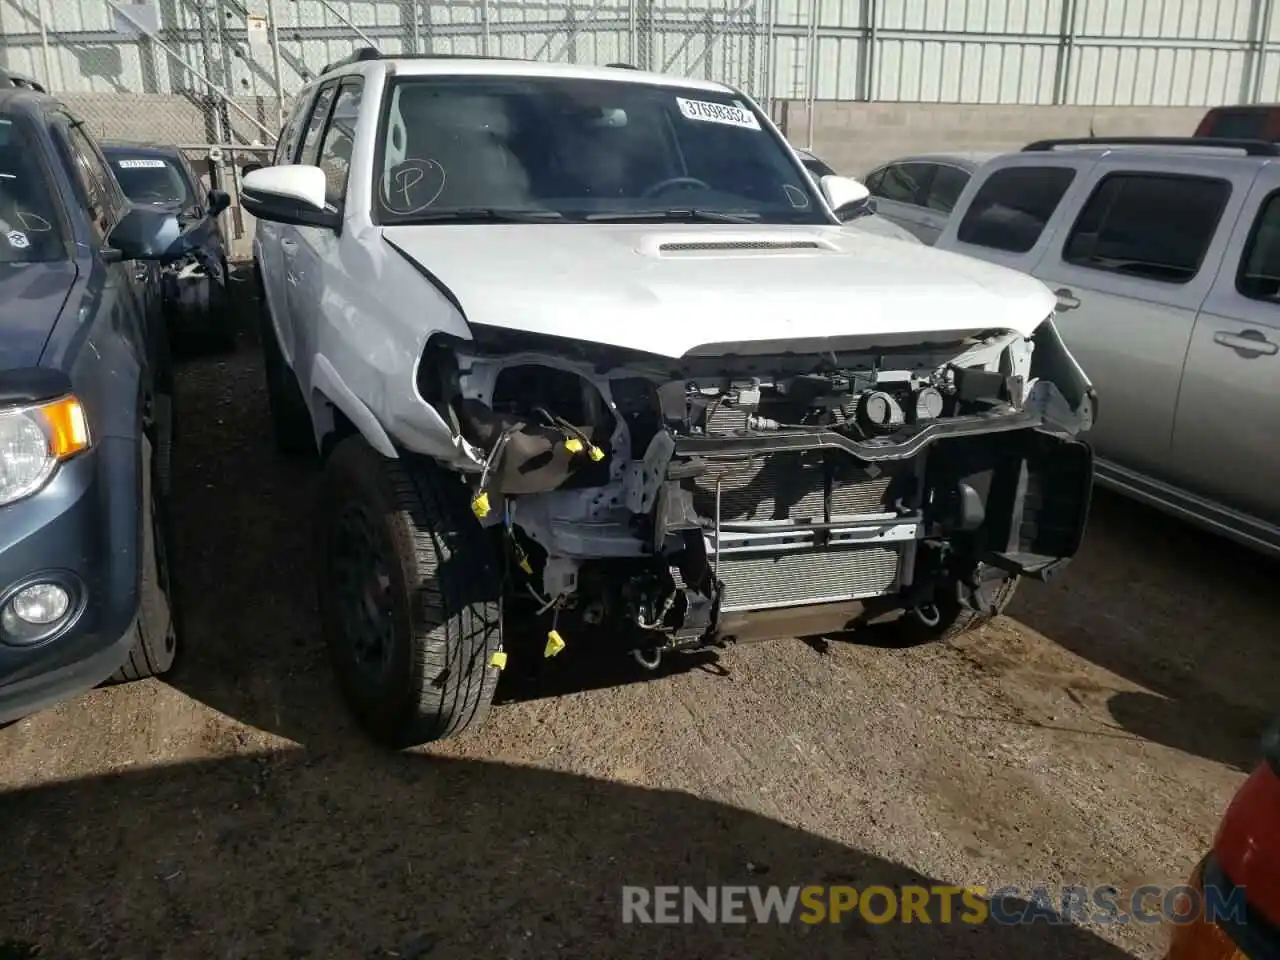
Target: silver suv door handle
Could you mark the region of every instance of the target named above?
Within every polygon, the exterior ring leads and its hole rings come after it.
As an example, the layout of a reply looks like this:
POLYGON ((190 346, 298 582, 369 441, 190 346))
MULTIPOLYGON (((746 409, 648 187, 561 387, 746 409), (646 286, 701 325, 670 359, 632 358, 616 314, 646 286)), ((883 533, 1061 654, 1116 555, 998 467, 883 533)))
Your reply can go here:
POLYGON ((1075 309, 1080 306, 1080 301, 1069 288, 1061 287, 1053 292, 1057 298, 1057 311, 1066 311, 1075 309))
POLYGON ((1253 357, 1265 355, 1275 355, 1280 349, 1276 344, 1268 340, 1262 332, 1250 329, 1237 334, 1226 331, 1216 331, 1213 337, 1215 343, 1234 350, 1243 357, 1253 357))

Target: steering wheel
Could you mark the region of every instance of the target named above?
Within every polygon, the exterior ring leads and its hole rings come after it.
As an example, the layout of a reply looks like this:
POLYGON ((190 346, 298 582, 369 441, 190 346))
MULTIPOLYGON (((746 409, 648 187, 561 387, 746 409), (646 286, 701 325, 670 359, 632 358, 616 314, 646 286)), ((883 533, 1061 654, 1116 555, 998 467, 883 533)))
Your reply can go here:
POLYGON ((645 198, 651 198, 671 187, 675 186, 699 188, 710 191, 710 186, 700 179, 687 176, 679 176, 662 180, 645 189, 641 196, 645 198))

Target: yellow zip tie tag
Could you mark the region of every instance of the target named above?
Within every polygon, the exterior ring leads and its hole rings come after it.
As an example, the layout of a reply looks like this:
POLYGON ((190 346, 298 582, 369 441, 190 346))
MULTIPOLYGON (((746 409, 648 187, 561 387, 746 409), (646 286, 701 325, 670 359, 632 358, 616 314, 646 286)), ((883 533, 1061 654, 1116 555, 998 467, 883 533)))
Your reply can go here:
POLYGON ((533 570, 525 552, 517 543, 515 549, 517 556, 517 563, 520 569, 528 575, 532 575, 533 570))
POLYGON ((553 629, 547 633, 547 643, 544 652, 544 657, 549 658, 555 656, 564 649, 566 644, 557 631, 553 629))
POLYGON ((581 440, 575 437, 571 437, 564 442, 565 450, 572 454, 577 454, 583 452, 584 446, 581 440))
POLYGON ((501 671, 506 667, 508 657, 506 652, 502 651, 497 651, 492 654, 489 662, 491 666, 496 668, 501 671))
POLYGON ((598 446, 592 445, 589 450, 589 456, 592 461, 599 462, 604 458, 605 454, 598 446))
POLYGON ((491 509, 487 492, 481 492, 474 497, 471 502, 471 506, 474 514, 479 518, 483 518, 488 515, 491 509))

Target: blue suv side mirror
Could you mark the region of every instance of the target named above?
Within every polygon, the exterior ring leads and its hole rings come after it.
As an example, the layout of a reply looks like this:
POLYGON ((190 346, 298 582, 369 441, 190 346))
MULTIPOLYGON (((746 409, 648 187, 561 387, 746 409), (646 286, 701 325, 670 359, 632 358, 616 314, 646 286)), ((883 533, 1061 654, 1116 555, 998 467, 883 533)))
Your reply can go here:
POLYGON ((140 260, 167 263, 181 259, 186 253, 188 244, 174 213, 148 206, 133 206, 120 219, 107 237, 103 252, 109 261, 140 260))

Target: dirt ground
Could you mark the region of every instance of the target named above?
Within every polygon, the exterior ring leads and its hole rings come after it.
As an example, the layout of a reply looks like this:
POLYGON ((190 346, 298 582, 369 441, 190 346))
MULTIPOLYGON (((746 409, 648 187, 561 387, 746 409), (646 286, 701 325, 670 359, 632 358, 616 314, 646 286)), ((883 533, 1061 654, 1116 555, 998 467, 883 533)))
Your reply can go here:
POLYGON ((1012 884, 1181 882, 1205 846, 1275 704, 1280 655, 1274 631, 1278 566, 1124 501, 1099 493, 1083 554, 1060 582, 1023 586, 1011 615, 954 645, 895 650, 844 642, 787 641, 745 646, 646 678, 627 662, 601 661, 575 637, 538 682, 511 683, 480 734, 433 749, 393 755, 371 746, 353 727, 338 700, 317 634, 308 578, 309 505, 314 476, 272 453, 254 334, 244 331, 236 356, 188 362, 180 377, 176 520, 190 656, 173 680, 105 689, 0 730, 1 956, 25 956, 23 944, 56 958, 689 957, 847 956, 1017 958, 1160 956, 1162 928, 937 925, 641 926, 621 924, 622 884, 1012 884))

